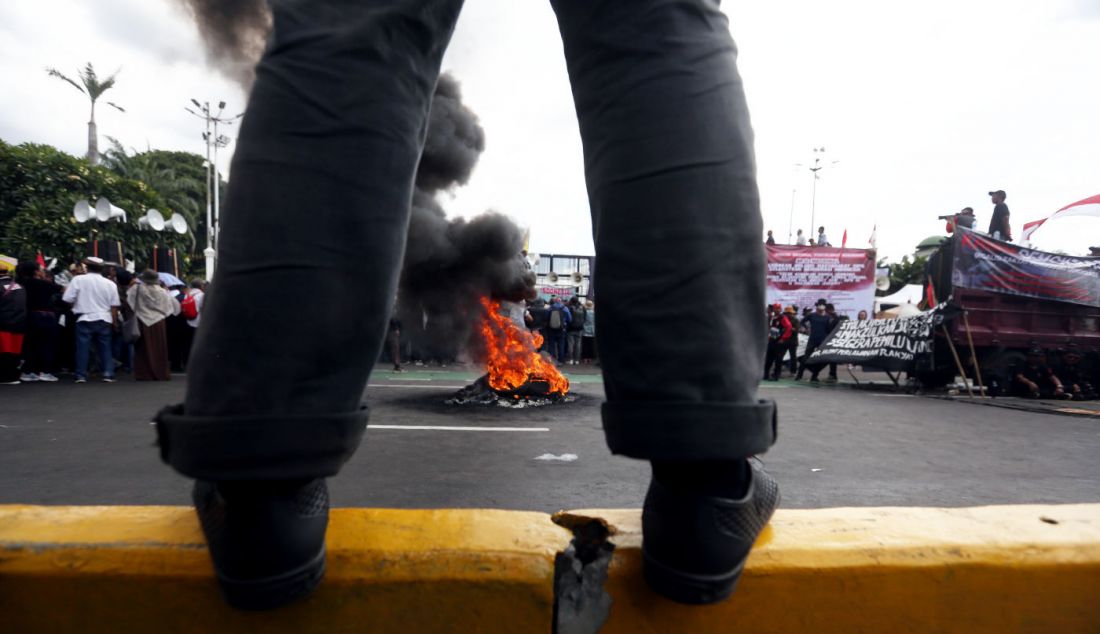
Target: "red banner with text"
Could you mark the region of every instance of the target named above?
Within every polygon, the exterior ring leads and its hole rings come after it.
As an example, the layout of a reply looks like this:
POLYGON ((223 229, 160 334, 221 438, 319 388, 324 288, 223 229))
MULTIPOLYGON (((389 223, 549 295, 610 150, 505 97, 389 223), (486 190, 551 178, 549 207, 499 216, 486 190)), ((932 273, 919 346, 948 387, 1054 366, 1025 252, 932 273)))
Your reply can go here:
POLYGON ((875 289, 874 285, 875 271, 874 251, 859 249, 842 249, 826 247, 767 245, 767 303, 781 303, 785 307, 793 304, 800 308, 813 305, 817 300, 823 298, 828 302, 834 304, 838 313, 855 319, 860 310, 872 311, 875 289))

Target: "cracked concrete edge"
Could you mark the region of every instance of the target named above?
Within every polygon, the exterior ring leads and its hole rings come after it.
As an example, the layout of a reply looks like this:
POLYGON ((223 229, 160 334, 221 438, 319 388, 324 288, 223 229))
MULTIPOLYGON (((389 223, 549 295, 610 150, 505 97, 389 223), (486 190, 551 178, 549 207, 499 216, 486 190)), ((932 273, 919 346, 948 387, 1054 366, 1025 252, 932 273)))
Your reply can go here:
POLYGON ((553 634, 592 634, 600 631, 608 617, 612 601, 605 587, 615 547, 608 538, 612 532, 607 522, 599 517, 586 517, 560 512, 551 517, 551 521, 573 532, 573 538, 567 548, 556 556, 554 586, 555 600, 553 634))
POLYGON ((993 632, 1097 632, 1100 624, 1100 504, 1039 506, 997 506, 953 509, 893 507, 780 510, 758 539, 734 597, 722 603, 702 607, 677 604, 650 592, 642 577, 641 514, 636 508, 575 510, 562 514, 574 523, 593 517, 607 524, 615 549, 605 586, 614 603, 600 634, 678 632, 795 632, 846 633, 857 631, 976 633, 993 632))

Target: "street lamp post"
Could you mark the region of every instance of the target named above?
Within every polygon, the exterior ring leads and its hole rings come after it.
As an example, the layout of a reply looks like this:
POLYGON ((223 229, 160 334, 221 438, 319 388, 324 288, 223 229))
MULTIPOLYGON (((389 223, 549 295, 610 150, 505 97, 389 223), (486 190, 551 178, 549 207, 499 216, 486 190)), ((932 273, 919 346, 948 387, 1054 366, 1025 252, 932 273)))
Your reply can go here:
POLYGON ((840 162, 838 161, 833 161, 827 165, 821 163, 824 156, 825 147, 813 148, 815 156, 813 164, 809 169, 813 175, 811 213, 810 234, 814 236, 815 226, 816 198, 816 184, 819 179, 819 172, 826 167, 830 167, 840 162))
POLYGON ((206 263, 206 278, 212 279, 216 262, 217 245, 220 217, 220 178, 218 168, 217 149, 229 145, 228 136, 218 134, 218 124, 232 125, 244 113, 231 117, 221 117, 226 104, 223 100, 218 103, 216 113, 212 113, 209 103, 191 99, 196 109, 185 107, 186 111, 204 120, 205 126, 202 136, 206 147, 206 187, 207 191, 206 220, 207 246, 204 252, 206 263))

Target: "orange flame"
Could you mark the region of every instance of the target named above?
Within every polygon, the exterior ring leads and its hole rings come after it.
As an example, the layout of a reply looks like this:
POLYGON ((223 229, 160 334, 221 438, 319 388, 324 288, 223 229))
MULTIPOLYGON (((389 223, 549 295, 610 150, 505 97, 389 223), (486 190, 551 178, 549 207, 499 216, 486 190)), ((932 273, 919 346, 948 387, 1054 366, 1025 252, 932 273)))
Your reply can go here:
POLYGON ((509 318, 500 314, 500 302, 483 297, 481 301, 485 314, 480 330, 486 349, 486 361, 489 385, 496 390, 507 391, 519 388, 533 378, 549 382, 551 393, 566 394, 569 388, 569 382, 550 361, 546 360, 538 351, 542 343, 542 336, 520 328, 509 318))

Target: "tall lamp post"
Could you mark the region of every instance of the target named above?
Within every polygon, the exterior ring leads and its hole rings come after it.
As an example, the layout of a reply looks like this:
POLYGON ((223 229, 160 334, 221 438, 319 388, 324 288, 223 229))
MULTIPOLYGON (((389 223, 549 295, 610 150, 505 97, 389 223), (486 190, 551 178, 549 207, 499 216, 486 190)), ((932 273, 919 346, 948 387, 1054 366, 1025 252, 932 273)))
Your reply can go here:
POLYGON ((819 173, 822 169, 836 165, 840 161, 833 161, 828 164, 823 164, 823 159, 825 151, 823 146, 818 148, 813 148, 814 156, 813 164, 809 168, 813 175, 810 233, 814 236, 815 226, 816 196, 816 184, 820 177, 819 173))
POLYGON ((231 125, 244 114, 228 117, 221 116, 227 103, 221 100, 217 105, 217 112, 212 112, 209 103, 191 99, 196 109, 185 107, 187 112, 204 120, 205 128, 202 137, 206 146, 207 194, 206 217, 207 246, 204 252, 206 267, 206 276, 208 280, 212 279, 215 267, 220 216, 220 180, 218 168, 217 149, 229 145, 228 136, 218 134, 218 124, 231 125))

